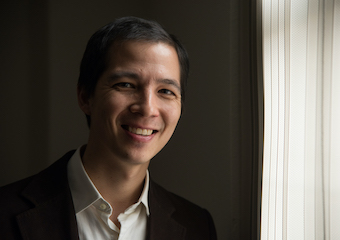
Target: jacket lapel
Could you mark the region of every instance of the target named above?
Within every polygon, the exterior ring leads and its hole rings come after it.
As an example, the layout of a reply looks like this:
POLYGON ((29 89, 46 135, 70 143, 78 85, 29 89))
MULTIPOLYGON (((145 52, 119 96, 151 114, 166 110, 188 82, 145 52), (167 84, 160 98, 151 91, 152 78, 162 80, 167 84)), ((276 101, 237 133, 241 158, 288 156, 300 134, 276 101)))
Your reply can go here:
POLYGON ((172 218, 172 214, 176 211, 174 207, 167 197, 163 194, 165 190, 164 190, 150 179, 149 199, 150 217, 149 215, 148 229, 147 240, 160 240, 158 239, 167 240, 174 240, 172 239, 180 240, 185 238, 186 228, 180 224, 172 218))
POLYGON ((74 240, 78 239, 77 226, 71 193, 69 189, 67 177, 67 162, 74 152, 68 152, 65 156, 50 167, 38 174, 21 194, 35 206, 27 211, 22 213, 17 216, 17 221, 23 237, 25 240, 34 239, 67 239, 74 240))

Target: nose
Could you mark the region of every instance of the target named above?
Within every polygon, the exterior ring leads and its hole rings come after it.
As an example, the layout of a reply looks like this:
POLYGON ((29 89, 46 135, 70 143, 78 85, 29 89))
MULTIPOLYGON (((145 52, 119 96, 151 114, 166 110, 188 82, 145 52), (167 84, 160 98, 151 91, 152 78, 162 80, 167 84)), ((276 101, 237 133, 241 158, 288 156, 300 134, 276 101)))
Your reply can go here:
POLYGON ((130 107, 130 110, 132 113, 139 114, 145 117, 157 117, 159 114, 159 110, 157 102, 157 98, 156 94, 152 92, 152 90, 147 89, 138 93, 134 102, 130 107))

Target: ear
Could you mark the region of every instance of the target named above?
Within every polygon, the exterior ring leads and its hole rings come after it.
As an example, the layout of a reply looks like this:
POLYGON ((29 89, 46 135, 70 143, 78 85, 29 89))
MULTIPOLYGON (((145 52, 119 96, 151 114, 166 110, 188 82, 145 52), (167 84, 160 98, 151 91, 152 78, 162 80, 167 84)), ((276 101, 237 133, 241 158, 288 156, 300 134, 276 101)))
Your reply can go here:
POLYGON ((85 88, 80 88, 78 85, 77 90, 78 104, 80 108, 85 114, 90 116, 91 114, 90 102, 90 98, 84 89, 85 88))

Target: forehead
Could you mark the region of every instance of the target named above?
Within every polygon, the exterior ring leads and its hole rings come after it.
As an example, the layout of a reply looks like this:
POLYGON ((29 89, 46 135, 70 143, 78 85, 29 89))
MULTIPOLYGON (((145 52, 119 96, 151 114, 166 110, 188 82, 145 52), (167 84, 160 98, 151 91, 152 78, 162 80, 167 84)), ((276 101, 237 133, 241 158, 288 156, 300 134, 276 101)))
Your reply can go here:
POLYGON ((148 70, 151 72, 154 70, 163 71, 164 74, 170 74, 174 78, 180 80, 180 66, 178 56, 175 48, 169 44, 162 42, 156 42, 138 41, 131 40, 125 41, 116 42, 111 45, 107 55, 107 70, 112 70, 122 68, 137 68, 142 71, 144 70, 148 70))
MULTIPOLYGON (((153 53, 159 57, 163 57, 161 56, 168 57, 170 56, 177 59, 176 60, 179 64, 178 56, 175 48, 171 45, 167 43, 163 42, 158 42, 138 40, 125 40, 123 41, 117 41, 112 44, 109 48, 107 55, 107 59, 108 63, 112 62, 117 58, 125 58, 129 57, 133 59, 140 53, 144 54, 148 53, 152 54, 153 53), (166 53, 169 56, 165 56, 166 53)), ((141 57, 146 55, 138 55, 141 57)))

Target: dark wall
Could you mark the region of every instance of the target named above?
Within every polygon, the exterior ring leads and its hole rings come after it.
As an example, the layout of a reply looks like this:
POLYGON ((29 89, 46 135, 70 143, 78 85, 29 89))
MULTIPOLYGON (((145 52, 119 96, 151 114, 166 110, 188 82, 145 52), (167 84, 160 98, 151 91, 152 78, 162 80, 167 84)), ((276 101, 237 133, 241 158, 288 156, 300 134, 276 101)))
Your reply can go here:
POLYGON ((153 159, 150 168, 151 176, 164 187, 206 208, 212 213, 220 239, 250 239, 252 228, 254 187, 253 183, 257 152, 254 143, 256 136, 254 108, 256 98, 253 94, 254 84, 251 56, 250 1, 229 0, 199 1, 189 1, 171 0, 159 1, 151 0, 142 2, 133 0, 115 1, 99 0, 95 1, 35 0, 6 0, 1 2, 1 23, 0 53, 2 57, 0 67, 0 104, 1 109, 0 126, 2 141, 0 148, 0 186, 35 173, 50 164, 67 151, 85 143, 88 133, 84 116, 77 106, 76 95, 76 85, 80 60, 87 41, 91 34, 101 26, 120 16, 132 15, 157 20, 168 30, 178 36, 188 49, 191 62, 191 71, 184 113, 174 136, 165 149, 153 159))

